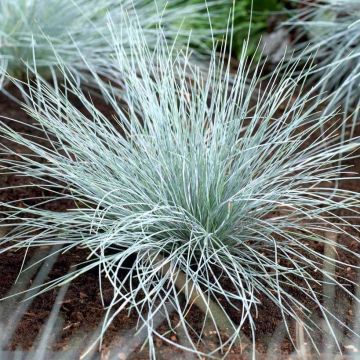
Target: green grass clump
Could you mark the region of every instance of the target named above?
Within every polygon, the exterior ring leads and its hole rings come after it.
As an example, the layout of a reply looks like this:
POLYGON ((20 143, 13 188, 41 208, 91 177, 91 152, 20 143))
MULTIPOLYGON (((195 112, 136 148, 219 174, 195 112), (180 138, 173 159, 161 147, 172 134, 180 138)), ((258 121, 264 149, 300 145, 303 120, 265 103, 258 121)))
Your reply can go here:
POLYGON ((310 56, 315 56, 318 65, 311 76, 315 84, 325 76, 326 80, 321 82, 320 91, 333 94, 325 112, 330 112, 340 105, 345 117, 353 115, 353 126, 359 121, 360 95, 360 2, 356 0, 324 0, 317 2, 313 2, 302 0, 296 0, 301 5, 292 19, 287 24, 298 30, 298 37, 295 46, 300 56, 305 61, 310 56), (306 40, 299 42, 301 38, 306 40))
MULTIPOLYGON (((322 245, 332 247, 351 256, 360 257, 342 243, 334 240, 335 234, 357 240, 357 228, 349 224, 359 209, 358 194, 332 186, 347 169, 339 160, 348 158, 357 145, 352 142, 338 142, 337 128, 330 126, 331 116, 318 118, 317 108, 323 100, 322 96, 309 91, 301 97, 295 95, 306 81, 305 75, 293 79, 296 63, 283 74, 281 65, 264 86, 259 88, 260 70, 251 73, 245 44, 235 75, 226 61, 219 61, 215 49, 207 75, 189 63, 189 51, 178 51, 165 41, 166 34, 159 32, 154 50, 147 45, 146 31, 126 26, 131 41, 125 47, 121 40, 122 33, 113 28, 112 45, 117 60, 108 66, 107 73, 123 80, 126 107, 122 106, 98 77, 90 64, 88 69, 116 116, 112 120, 99 111, 67 74, 66 63, 62 65, 66 89, 52 88, 35 73, 35 85, 29 85, 26 110, 35 121, 34 128, 46 131, 47 147, 36 137, 22 136, 3 124, 0 136, 29 149, 15 159, 1 161, 3 171, 31 177, 40 181, 39 187, 51 194, 38 200, 42 204, 17 207, 12 203, 1 204, 8 209, 0 226, 10 223, 18 225, 1 240, 1 251, 17 248, 62 245, 61 251, 73 251, 79 246, 90 250, 88 261, 62 277, 49 281, 42 292, 68 282, 85 272, 96 269, 111 282, 114 292, 104 324, 103 331, 123 308, 135 311, 148 332, 150 355, 155 358, 154 335, 170 343, 172 341, 153 326, 155 314, 164 312, 169 321, 173 309, 177 312, 179 321, 174 330, 180 327, 189 341, 188 350, 201 354, 197 347, 206 336, 202 328, 195 328, 187 315, 196 294, 202 299, 208 323, 214 323, 220 349, 231 348, 245 324, 249 325, 255 342, 256 312, 259 304, 266 299, 276 304, 287 328, 294 321, 299 322, 310 339, 314 331, 320 331, 319 323, 313 320, 313 308, 317 309, 332 331, 331 325, 338 316, 324 305, 319 294, 322 282, 332 283, 349 296, 354 296, 341 281, 322 268, 323 263, 341 266, 346 264, 317 250, 322 245), (239 315, 229 339, 224 339, 209 299, 226 312, 233 307, 239 315), (73 200, 75 206, 67 211, 49 211, 40 205, 60 199, 73 200), (87 109, 87 116, 69 101, 68 92, 87 109), (320 124, 329 124, 328 130, 320 134, 320 124), (340 211, 347 211, 347 217, 340 217, 340 211), (183 284, 179 289, 179 278, 183 284)), ((3 152, 11 156, 14 151, 3 146, 3 152)))
MULTIPOLYGON (((233 23, 234 29, 232 43, 232 54, 238 58, 241 56, 243 39, 247 38, 250 27, 250 40, 248 46, 248 55, 254 55, 259 44, 261 37, 266 30, 268 25, 268 18, 274 12, 282 9, 282 5, 280 1, 276 0, 241 0, 235 1, 231 0, 215 1, 209 14, 213 30, 215 34, 219 32, 217 37, 221 40, 224 34, 223 30, 228 26, 229 19, 233 17, 233 23)), ((195 29, 208 29, 208 22, 206 22, 206 11, 204 11, 203 22, 199 19, 185 19, 182 25, 184 28, 195 29)), ((191 6, 197 4, 201 4, 203 0, 181 0, 181 1, 170 3, 169 7, 191 6)))

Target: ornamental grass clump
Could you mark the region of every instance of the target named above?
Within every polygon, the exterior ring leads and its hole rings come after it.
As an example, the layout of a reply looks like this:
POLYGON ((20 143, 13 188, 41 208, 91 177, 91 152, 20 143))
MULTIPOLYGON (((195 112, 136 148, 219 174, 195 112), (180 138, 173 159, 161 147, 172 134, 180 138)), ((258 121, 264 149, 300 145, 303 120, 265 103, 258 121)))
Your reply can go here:
MULTIPOLYGON (((121 25, 125 22, 138 22, 142 27, 150 47, 156 40, 157 27, 161 26, 168 39, 177 39, 177 44, 180 48, 187 42, 188 36, 192 29, 182 29, 177 25, 185 19, 194 22, 204 22, 203 17, 199 12, 204 12, 212 9, 214 1, 204 2, 181 6, 181 3, 169 8, 166 0, 70 0, 66 1, 56 0, 1 0, 0 5, 0 89, 4 90, 5 73, 20 79, 25 79, 27 75, 27 65, 34 67, 36 63, 37 70, 42 76, 48 79, 54 79, 58 76, 57 69, 59 55, 78 82, 87 80, 87 69, 79 55, 79 49, 88 62, 92 62, 93 66, 97 66, 97 72, 101 73, 102 65, 108 63, 114 55, 108 40, 110 36, 108 32, 108 15, 117 26, 121 27, 122 35, 119 40, 124 48, 129 48, 132 39, 127 28, 121 25)), ((205 51, 203 44, 205 40, 209 38, 209 26, 193 30, 192 43, 198 55, 203 55, 205 51)), ((219 28, 217 32, 222 33, 219 28)))
MULTIPOLYGON (((260 68, 250 74, 245 45, 236 74, 231 74, 229 62, 219 60, 214 51, 207 75, 189 63, 189 52, 177 50, 166 42, 165 35, 159 32, 155 49, 150 49, 142 32, 134 30, 129 47, 124 47, 118 38, 122 35, 113 30, 113 41, 116 60, 106 72, 123 79, 125 97, 120 104, 89 64, 89 70, 115 116, 108 117, 96 108, 89 97, 74 84, 65 66, 61 68, 65 83, 63 88, 52 88, 36 73, 34 84, 28 86, 26 110, 34 120, 33 127, 46 133, 43 138, 21 135, 3 124, 0 136, 30 150, 1 162, 3 171, 34 178, 34 185, 50 194, 40 199, 24 199, 21 208, 12 203, 2 204, 7 210, 0 226, 16 226, 1 240, 2 252, 15 248, 54 246, 54 252, 76 251, 79 246, 89 250, 88 262, 78 266, 62 277, 51 280, 39 292, 64 284, 94 268, 112 284, 114 292, 103 327, 103 332, 119 312, 126 309, 138 313, 140 324, 147 330, 150 355, 155 358, 154 336, 171 343, 171 337, 157 329, 155 318, 161 312, 173 331, 181 330, 188 343, 175 345, 201 355, 216 355, 218 350, 228 351, 238 339, 245 324, 250 329, 254 348, 258 305, 267 300, 275 304, 289 330, 294 321, 301 323, 310 340, 315 331, 324 331, 313 317, 315 311, 323 318, 331 335, 337 315, 325 306, 319 294, 324 281, 357 300, 341 280, 322 267, 322 263, 340 266, 346 265, 336 258, 325 255, 319 248, 330 246, 350 257, 359 257, 334 235, 357 241, 357 230, 350 220, 358 212, 358 194, 334 186, 340 175, 351 172, 337 160, 350 157, 357 144, 349 141, 338 142, 338 129, 331 125, 331 116, 320 115, 316 108, 324 99, 311 91, 298 98, 295 91, 304 86, 305 76, 292 79, 297 66, 289 67, 284 76, 281 65, 264 87, 260 85, 260 68), (208 353, 202 345, 206 339, 208 323, 214 325, 218 348, 208 353), (60 199, 72 200, 73 206, 67 211, 49 211, 43 205, 60 199), (204 312, 204 324, 194 324, 188 312, 196 305, 204 312), (86 111, 81 112, 71 103, 69 93, 86 111), (321 135, 318 116, 322 116, 321 123, 328 125, 321 135), (230 319, 230 310, 238 314, 237 319, 230 319), (224 323, 231 324, 231 329, 222 330, 224 323), (175 310, 177 317, 176 324, 171 316, 175 310)), ((13 155, 13 150, 3 147, 4 154, 13 155)))
POLYGON ((302 0, 297 1, 301 6, 294 17, 286 23, 298 30, 298 37, 295 42, 295 47, 302 58, 306 59, 310 56, 315 56, 318 63, 317 69, 313 71, 312 79, 316 82, 326 75, 326 81, 321 83, 320 92, 334 93, 324 112, 330 112, 337 107, 341 106, 345 118, 352 115, 352 130, 359 119, 360 93, 360 2, 356 0, 333 0, 311 1, 302 0), (301 38, 307 40, 298 42, 301 38))
MULTIPOLYGON (((248 55, 254 54, 259 55, 256 51, 262 35, 267 30, 269 16, 274 12, 282 9, 281 2, 276 0, 244 0, 240 1, 228 0, 223 0, 218 2, 214 2, 210 12, 211 25, 213 30, 217 31, 220 40, 224 35, 223 30, 228 22, 229 13, 231 9, 233 13, 233 34, 232 47, 231 51, 233 56, 241 56, 242 48, 242 40, 248 36, 250 26, 250 39, 248 47, 248 55)), ((200 21, 196 19, 187 18, 178 24, 183 28, 203 30, 208 29, 208 21, 206 21, 206 11, 203 11, 203 17, 205 21, 200 21)), ((191 6, 196 4, 200 4, 205 0, 186 0, 182 2, 181 6, 191 6)), ((173 7, 180 6, 175 2, 168 5, 173 7)), ((211 45, 211 38, 209 42, 211 45)))

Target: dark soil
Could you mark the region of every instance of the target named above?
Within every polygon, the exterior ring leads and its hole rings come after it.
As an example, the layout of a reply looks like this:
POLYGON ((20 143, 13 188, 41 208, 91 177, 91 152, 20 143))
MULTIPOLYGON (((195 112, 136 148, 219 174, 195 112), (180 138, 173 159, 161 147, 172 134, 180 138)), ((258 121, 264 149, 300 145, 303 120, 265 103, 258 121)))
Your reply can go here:
MULTIPOLYGON (((76 345, 79 354, 86 349, 92 335, 102 323, 105 312, 102 304, 98 282, 99 278, 97 272, 88 272, 72 282, 60 304, 59 323, 57 330, 57 334, 48 350, 55 351, 68 351, 76 345)), ((3 350, 12 350, 20 349, 28 351, 32 348, 46 323, 57 300, 58 290, 52 290, 35 297, 18 324, 9 324, 16 327, 14 334, 3 350)), ((115 319, 106 333, 100 352, 96 356, 106 358, 110 349, 118 349, 118 359, 126 358, 121 349, 133 341, 135 337, 134 332, 138 319, 134 313, 121 312, 115 319)), ((258 308, 256 327, 257 350, 264 355, 275 333, 283 324, 283 320, 276 306, 266 299, 262 299, 262 303, 258 308)), ((21 268, 25 251, 12 251, 0 255, 0 297, 5 296, 10 291, 21 268)), ((53 279, 66 274, 72 266, 86 260, 87 252, 81 248, 69 253, 61 254, 58 258, 49 274, 48 279, 53 279)), ((0 190, 0 202, 15 201, 17 205, 26 205, 23 199, 35 196, 40 197, 44 195, 41 191, 34 188, 19 188, 15 190, 0 190)), ((0 115, 21 120, 30 124, 34 122, 13 102, 1 94, 0 99, 0 115)), ((159 359, 177 359, 194 358, 158 338, 155 342, 159 359)), ((271 355, 277 354, 276 359, 287 358, 294 350, 293 345, 286 335, 281 336, 271 355)), ((33 183, 32 179, 19 178, 13 175, 0 175, 0 188, 33 183)), ((128 358, 135 359, 148 359, 148 349, 135 342, 134 348, 128 358)), ((193 305, 189 315, 192 324, 196 327, 203 322, 203 314, 193 305)), ((348 322, 352 322, 351 298, 342 296, 341 303, 342 310, 347 312, 346 317, 348 322)), ((29 127, 9 120, 2 120, 18 132, 35 135, 29 127)), ((64 211, 73 205, 66 201, 58 201, 47 205, 49 209, 56 211, 64 211)), ((338 275, 356 282, 356 273, 351 267, 338 269, 338 275)), ((103 293, 105 305, 111 301, 112 295, 112 287, 103 279, 103 293)), ((242 355, 240 346, 235 346, 226 359, 241 359, 247 357, 242 355)), ((4 139, 0 139, 1 144, 9 147, 16 153, 20 153, 25 150, 11 143, 4 139)), ((359 182, 347 179, 344 186, 348 189, 358 192, 359 182)), ((209 334, 208 341, 201 348, 212 348, 216 346, 216 340, 209 334)), ((354 251, 359 252, 359 243, 341 238, 354 251)), ((227 310, 235 322, 239 317, 239 313, 234 307, 227 310)), ((19 298, 15 297, 11 301, 11 311, 15 311, 19 303, 19 298)), ((348 255, 340 253, 339 258, 347 262, 355 262, 348 255)), ((360 168, 359 160, 352 160, 351 164, 359 174, 360 168)), ((104 104, 99 103, 99 107, 108 115, 112 115, 104 104)), ((169 337, 175 342, 179 340, 177 334, 170 333, 169 337)), ((295 326, 290 322, 290 331, 295 339, 295 326)), ((251 336, 249 326, 244 326, 244 332, 247 336, 251 336)), ((309 302, 306 306, 313 307, 315 316, 317 312, 313 304, 309 302)), ((159 329, 168 330, 164 322, 159 329)), ((34 251, 30 251, 26 258, 30 258, 34 251)), ((174 314, 173 322, 177 320, 174 314)), ((29 279, 28 286, 32 285, 29 279)))

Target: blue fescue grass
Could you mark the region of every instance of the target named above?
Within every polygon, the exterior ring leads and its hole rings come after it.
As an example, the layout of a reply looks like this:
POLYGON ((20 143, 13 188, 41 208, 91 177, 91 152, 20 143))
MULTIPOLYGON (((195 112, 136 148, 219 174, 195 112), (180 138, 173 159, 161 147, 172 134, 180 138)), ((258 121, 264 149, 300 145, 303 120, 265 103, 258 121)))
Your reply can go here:
POLYGON ((304 6, 298 9, 293 17, 287 24, 298 30, 300 38, 306 36, 307 40, 295 45, 300 57, 306 60, 310 56, 315 56, 318 63, 317 69, 313 71, 312 78, 315 83, 325 76, 326 80, 321 83, 320 91, 333 94, 323 113, 327 114, 340 106, 345 118, 352 117, 352 135, 355 130, 355 126, 359 121, 360 95, 360 3, 356 0, 323 0, 318 2, 303 0, 294 1, 304 6))
MULTIPOLYGON (((125 22, 139 22, 150 46, 156 42, 157 29, 159 25, 168 39, 177 39, 177 46, 181 47, 185 46, 191 32, 193 51, 201 57, 206 51, 204 44, 210 37, 210 29, 209 20, 205 13, 214 11, 217 0, 204 1, 196 4, 184 4, 173 2, 173 6, 169 7, 166 0, 71 0, 67 1, 51 0, 1 0, 0 5, 0 88, 4 88, 5 73, 23 80, 27 77, 27 66, 36 67, 38 72, 45 78, 56 80, 58 63, 58 59, 54 54, 54 50, 61 58, 78 82, 86 83, 87 77, 87 68, 79 55, 79 48, 85 58, 95 66, 96 65, 100 74, 104 64, 111 62, 114 55, 113 48, 109 42, 108 23, 109 15, 118 28, 122 35, 119 40, 124 48, 130 48, 133 39, 126 28, 121 25, 125 22), (180 24, 184 21, 202 24, 201 29, 181 28, 180 24)), ((226 21, 224 27, 216 29, 218 34, 224 33, 226 26, 226 21)))
MULTIPOLYGON (((102 334, 117 314, 124 309, 135 311, 148 333, 150 356, 155 357, 154 336, 173 342, 153 325, 155 315, 162 311, 171 325, 169 307, 177 312, 179 321, 175 329, 181 326, 190 343, 187 349, 199 355, 214 355, 217 350, 228 351, 239 337, 244 324, 249 324, 255 345, 256 309, 264 297, 276 304, 287 328, 292 321, 300 322, 310 339, 314 331, 320 331, 319 324, 313 320, 312 308, 316 307, 336 340, 331 323, 342 320, 324 305, 317 289, 324 281, 335 284, 339 290, 358 301, 342 281, 323 268, 323 263, 345 266, 343 262, 316 249, 312 244, 323 244, 356 257, 360 256, 327 234, 341 235, 357 241, 357 228, 349 222, 358 215, 358 194, 332 185, 351 171, 338 160, 350 158, 357 145, 355 141, 338 141, 338 128, 331 126, 332 117, 322 115, 316 110, 325 98, 310 91, 301 96, 296 95, 306 82, 306 73, 294 78, 297 63, 282 73, 282 63, 259 92, 261 68, 250 73, 246 42, 236 73, 231 74, 229 63, 218 58, 214 49, 207 75, 190 63, 190 53, 185 49, 180 51, 166 42, 166 34, 159 31, 154 47, 149 47, 145 31, 123 24, 131 36, 128 46, 121 42, 122 33, 112 26, 112 44, 116 59, 105 71, 110 78, 122 78, 125 109, 97 75, 97 69, 89 63, 88 71, 116 115, 114 119, 107 118, 77 86, 64 63, 59 68, 66 83, 64 89, 51 87, 35 72, 35 83, 28 85, 26 110, 35 121, 34 128, 46 131, 47 147, 31 136, 22 136, 3 124, 0 135, 30 150, 18 156, 18 160, 1 160, 3 171, 33 177, 52 195, 38 200, 41 204, 20 208, 11 203, 3 204, 8 210, 1 226, 10 223, 17 226, 0 241, 3 249, 62 245, 62 251, 74 251, 79 246, 89 250, 89 261, 68 274, 47 283, 39 292, 65 284, 91 269, 96 269, 112 283, 114 294, 103 327, 102 334), (214 352, 202 353, 198 347, 205 335, 202 329, 195 331, 187 314, 194 303, 204 306, 207 321, 214 324, 219 344, 214 352), (239 318, 228 338, 224 339, 210 301, 225 313, 231 306, 239 312, 239 318), (60 198, 74 200, 74 207, 66 211, 45 211, 40 205, 60 198), (86 108, 88 116, 79 111, 66 96, 70 93, 86 108), (321 124, 329 125, 324 133, 320 134, 321 124), (349 216, 341 217, 339 211, 347 211, 349 216)), ((13 155, 11 148, 3 148, 4 154, 13 155)))

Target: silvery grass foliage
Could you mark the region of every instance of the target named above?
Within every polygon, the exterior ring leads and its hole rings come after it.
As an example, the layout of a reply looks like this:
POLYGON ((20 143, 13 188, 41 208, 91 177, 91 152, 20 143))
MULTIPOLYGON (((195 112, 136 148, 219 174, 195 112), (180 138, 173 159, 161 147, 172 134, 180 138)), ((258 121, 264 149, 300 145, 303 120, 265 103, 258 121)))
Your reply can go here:
MULTIPOLYGON (((182 331, 189 345, 176 345, 200 355, 216 355, 218 351, 227 351, 237 342, 246 323, 251 330, 254 349, 257 307, 266 299, 277 305, 288 331, 294 321, 300 323, 310 339, 321 328, 312 315, 315 307, 328 326, 328 332, 336 338, 332 324, 336 321, 346 327, 340 318, 322 302, 319 293, 323 282, 332 284, 358 302, 342 279, 337 278, 321 265, 345 266, 343 262, 316 249, 314 244, 332 247, 351 256, 359 257, 336 239, 336 235, 357 241, 357 228, 349 223, 358 211, 358 194, 331 185, 350 171, 337 160, 350 158, 357 143, 348 141, 339 142, 337 128, 331 125, 331 116, 325 117, 316 112, 324 97, 310 91, 301 97, 295 97, 296 91, 304 86, 306 73, 293 80, 297 65, 289 66, 285 74, 281 74, 282 64, 259 92, 260 68, 250 74, 250 65, 246 57, 246 43, 235 75, 230 73, 230 64, 213 54, 207 75, 189 63, 189 51, 178 51, 165 41, 166 35, 159 33, 155 49, 148 48, 145 32, 134 31, 130 47, 124 47, 113 28, 113 39, 116 62, 106 70, 124 80, 126 107, 120 104, 89 64, 89 70, 116 116, 110 119, 96 108, 89 97, 77 87, 64 64, 61 70, 66 81, 65 88, 51 88, 37 73, 34 84, 28 86, 26 110, 36 122, 32 127, 46 131, 47 147, 36 137, 20 135, 3 124, 1 136, 29 149, 15 159, 1 161, 3 171, 37 179, 40 187, 52 195, 38 199, 39 204, 20 208, 13 203, 1 204, 7 208, 1 226, 16 225, 1 241, 2 249, 54 246, 54 252, 76 251, 79 246, 90 250, 88 261, 62 277, 49 281, 40 292, 65 284, 91 269, 96 269, 111 282, 114 292, 112 302, 107 305, 102 334, 118 313, 126 309, 137 312, 141 328, 146 330, 150 356, 155 359, 154 336, 171 343, 171 339, 158 330, 154 319, 158 313, 164 314, 170 329, 182 331), (208 352, 201 345, 206 337, 205 324, 213 324, 219 348, 208 352), (75 205, 67 211, 49 211, 40 206, 59 199, 72 199, 75 205), (196 303, 204 312, 204 324, 193 324, 187 313, 196 303), (78 110, 67 97, 70 92, 87 110, 87 114, 78 110), (224 332, 217 313, 219 309, 231 327, 224 332), (228 311, 233 308, 240 316, 232 324, 228 311), (318 116, 322 116, 321 123, 329 125, 321 136, 318 116), (169 316, 175 309, 179 320, 174 324, 169 316)), ((14 155, 13 150, 3 147, 4 155, 14 155)))
POLYGON ((327 74, 327 80, 321 84, 320 91, 334 94, 325 111, 329 113, 335 108, 341 105, 344 117, 353 116, 353 127, 359 121, 360 91, 360 2, 356 0, 323 0, 319 1, 297 0, 294 2, 304 5, 297 10, 295 16, 286 23, 299 31, 299 38, 306 36, 308 40, 297 45, 301 57, 306 58, 314 54, 318 62, 318 67, 313 73, 314 82, 327 74))
POLYGON ((184 19, 207 25, 193 31, 192 42, 196 52, 200 54, 203 42, 209 37, 209 20, 205 15, 200 16, 200 11, 211 11, 217 0, 193 4, 183 5, 181 1, 174 1, 171 7, 167 6, 167 0, 71 0, 67 1, 55 0, 1 0, 0 8, 0 88, 4 86, 5 72, 15 77, 24 79, 26 75, 26 63, 37 67, 37 71, 44 77, 55 79, 58 62, 58 57, 54 53, 54 48, 68 68, 79 81, 86 79, 87 69, 79 55, 79 51, 101 71, 102 65, 110 61, 113 55, 108 32, 107 20, 109 14, 114 23, 121 28, 122 35, 119 39, 124 49, 129 47, 133 38, 123 23, 138 22, 144 30, 150 47, 156 40, 157 27, 161 26, 168 39, 177 39, 177 44, 180 48, 186 43, 191 29, 182 29, 179 25, 184 19))

